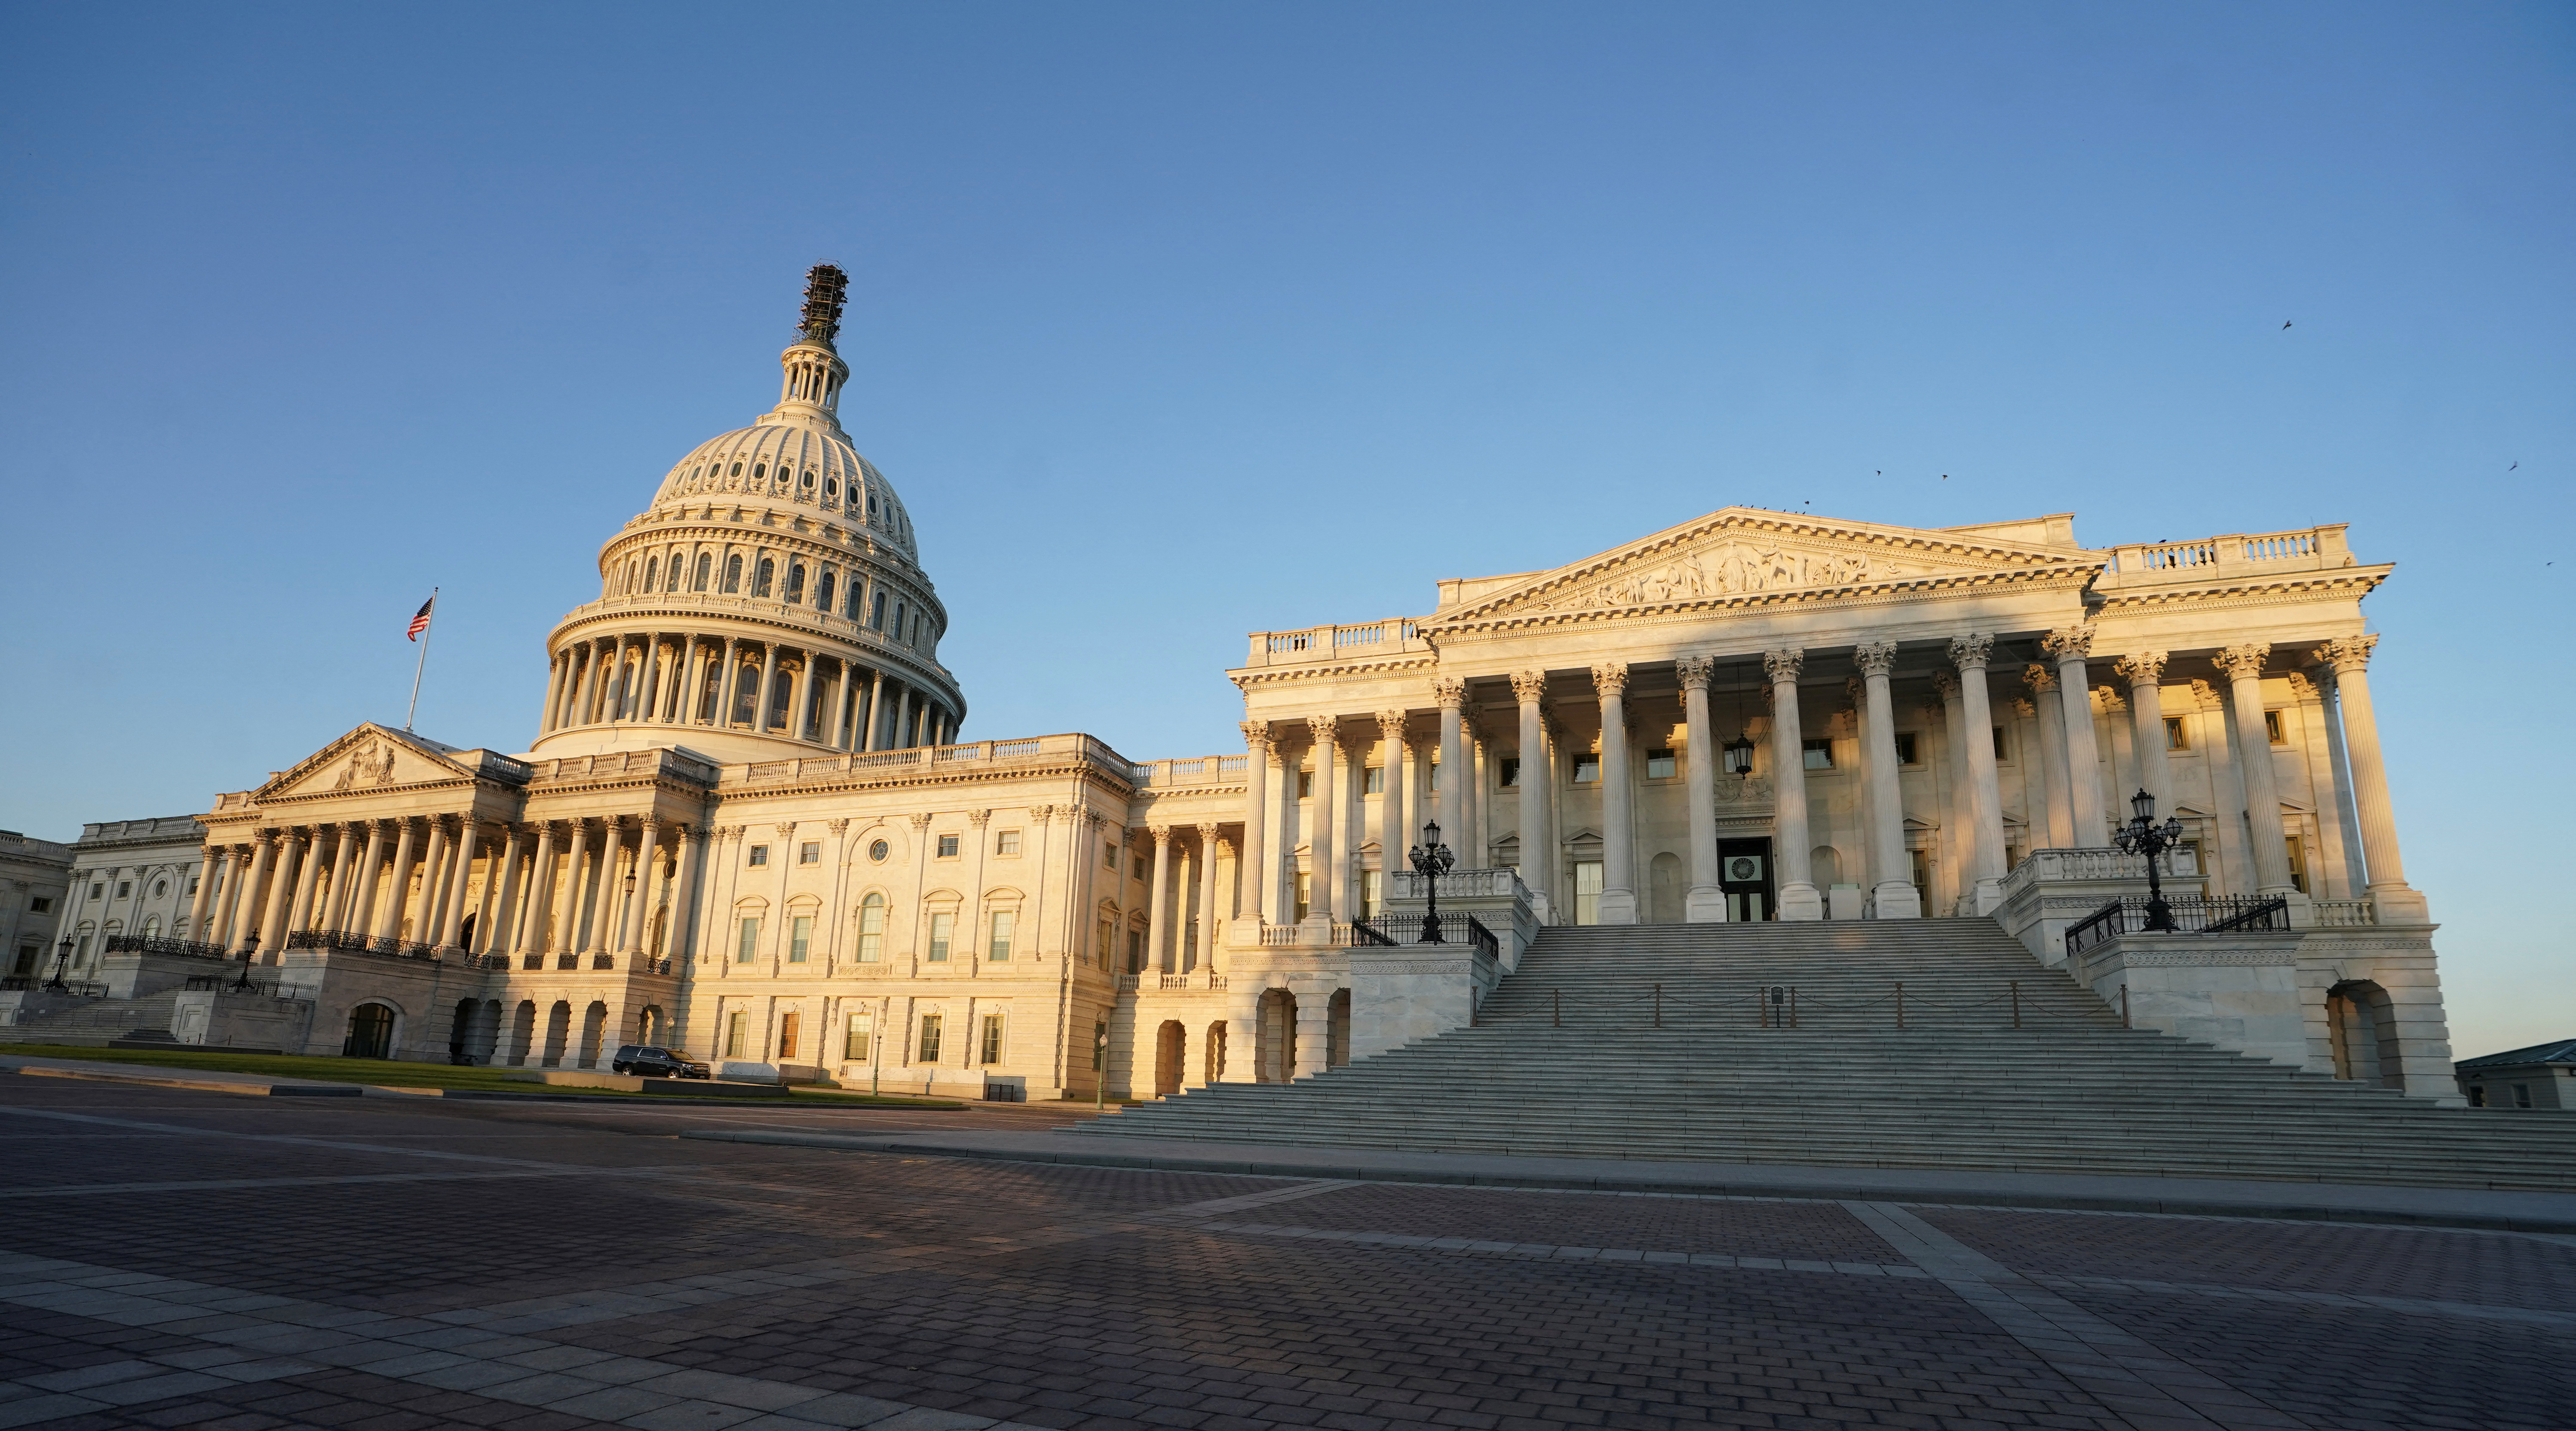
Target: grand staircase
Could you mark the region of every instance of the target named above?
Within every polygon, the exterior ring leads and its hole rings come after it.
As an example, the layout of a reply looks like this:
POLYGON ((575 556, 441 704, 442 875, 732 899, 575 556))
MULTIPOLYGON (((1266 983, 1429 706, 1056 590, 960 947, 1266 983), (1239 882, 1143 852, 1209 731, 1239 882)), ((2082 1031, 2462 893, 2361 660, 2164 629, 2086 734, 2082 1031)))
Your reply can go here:
POLYGON ((2118 1012, 2031 956, 1989 919, 1547 929, 1469 1027, 1286 1085, 1217 1084, 1084 1126, 1089 1133, 1177 1139, 1584 1157, 2242 1178, 2555 1190, 2576 1188, 2576 1112, 2518 1113, 2457 1109, 2124 1026, 2118 1012))

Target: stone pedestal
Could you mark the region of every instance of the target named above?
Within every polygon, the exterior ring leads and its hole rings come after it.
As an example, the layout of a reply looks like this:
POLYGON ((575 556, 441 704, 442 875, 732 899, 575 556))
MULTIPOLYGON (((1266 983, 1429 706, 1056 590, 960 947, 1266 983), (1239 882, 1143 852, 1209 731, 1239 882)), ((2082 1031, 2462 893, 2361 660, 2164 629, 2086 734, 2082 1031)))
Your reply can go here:
POLYGON ((2294 930, 2261 935, 2125 934, 2080 956, 2069 971, 2116 1012, 2125 1000, 2131 1025, 2297 1067, 2310 1065, 2310 1032, 2302 1005, 2299 951, 2302 936, 2294 930))
MULTIPOLYGON (((2000 925, 2026 946, 2041 963, 2054 967, 2065 963, 2064 935, 2068 928, 2090 917, 2116 898, 2148 896, 2145 858, 2126 855, 2115 849, 2046 849, 2033 852, 2002 881, 2000 903, 1992 912, 2000 925)), ((2169 899, 2203 896, 2207 881, 2201 874, 2164 874, 2163 889, 2169 899)))
POLYGON ((1476 1007, 1500 979, 1496 960, 1466 943, 1453 942, 1437 945, 1410 944, 1392 948, 1375 946, 1351 951, 1351 1055, 1355 1061, 1469 1025, 1476 1007))

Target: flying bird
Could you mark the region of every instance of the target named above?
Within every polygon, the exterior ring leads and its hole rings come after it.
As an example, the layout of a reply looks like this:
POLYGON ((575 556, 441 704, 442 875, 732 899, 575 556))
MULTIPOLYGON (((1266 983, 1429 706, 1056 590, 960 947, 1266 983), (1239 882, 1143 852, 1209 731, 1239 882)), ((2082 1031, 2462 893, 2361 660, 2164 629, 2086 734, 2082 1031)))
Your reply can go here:
POLYGON ((2519 464, 2517 460, 2507 469, 2509 471, 2518 469, 2519 464))
POLYGON ((2282 326, 2284 331, 2293 326, 2291 321, 2285 321, 2282 326))
POLYGON ((1949 480, 1949 474, 1942 474, 1941 480, 1949 480))

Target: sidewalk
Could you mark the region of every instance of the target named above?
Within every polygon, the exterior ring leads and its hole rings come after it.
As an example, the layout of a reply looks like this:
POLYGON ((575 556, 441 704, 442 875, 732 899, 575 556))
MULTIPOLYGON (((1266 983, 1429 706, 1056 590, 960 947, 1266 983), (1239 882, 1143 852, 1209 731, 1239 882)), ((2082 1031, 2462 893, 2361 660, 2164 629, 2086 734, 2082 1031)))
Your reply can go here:
POLYGON ((2576 1234, 2576 1194, 2247 1180, 1506 1156, 1262 1144, 1201 1143, 1097 1133, 974 1131, 867 1134, 690 1129, 683 1138, 1009 1161, 1288 1177, 1551 1189, 1574 1189, 2219 1216, 2576 1234))
POLYGON ((50 1077, 253 1096, 440 1098, 463 1100, 645 1104, 670 1108, 759 1108, 868 1107, 863 1104, 798 1103, 781 1097, 727 1097, 720 1094, 657 1095, 575 1091, 531 1083, 525 1091, 422 1086, 400 1083, 402 1069, 423 1065, 386 1062, 388 1082, 376 1083, 307 1079, 276 1075, 9 1055, 0 1057, 0 1075, 50 1077))

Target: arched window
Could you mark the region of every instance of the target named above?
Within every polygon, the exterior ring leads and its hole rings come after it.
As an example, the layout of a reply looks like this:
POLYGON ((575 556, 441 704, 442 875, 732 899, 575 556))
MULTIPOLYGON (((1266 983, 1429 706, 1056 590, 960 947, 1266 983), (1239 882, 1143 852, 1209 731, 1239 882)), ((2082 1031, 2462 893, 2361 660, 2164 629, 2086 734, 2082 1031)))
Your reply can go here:
POLYGON ((829 613, 833 605, 835 575, 831 570, 825 569, 818 578, 815 604, 818 609, 829 613))
POLYGON ((734 478, 739 479, 743 472, 744 464, 738 461, 731 464, 730 475, 734 478))
POLYGON ((666 591, 677 592, 682 589, 684 557, 675 551, 668 559, 666 591))
POLYGON ((738 554, 732 554, 726 558, 722 591, 729 594, 740 591, 742 572, 742 557, 738 554))
POLYGON ((758 562, 751 594, 754 598, 770 596, 775 574, 775 563, 773 559, 764 557, 758 562))
POLYGON ((752 477, 754 484, 758 484, 764 480, 767 469, 765 464, 755 464, 753 468, 752 477))
POLYGON ((694 577, 693 590, 703 592, 708 590, 711 572, 712 554, 701 553, 697 560, 694 577))
POLYGON ((806 580, 806 571, 802 562, 791 563, 789 568, 787 585, 782 599, 789 604, 801 603, 804 596, 806 580))
POLYGON ((869 624, 873 629, 884 630, 885 596, 882 588, 875 593, 871 604, 869 624))
POLYGON ((626 582, 626 590, 630 594, 638 590, 638 580, 640 573, 640 564, 630 561, 626 582))
POLYGON ((854 621, 858 620, 861 614, 864 588, 862 583, 855 579, 849 584, 846 595, 844 614, 847 618, 854 621))
POLYGON ((644 591, 649 592, 659 591, 659 572, 660 566, 659 557, 647 559, 645 566, 644 591))
POLYGON ((835 501, 838 495, 838 479, 827 478, 824 483, 824 496, 827 503, 835 501))
POLYGON ((887 904, 884 894, 872 892, 863 899, 859 913, 858 963, 881 963, 882 957, 887 904))
POLYGON ((898 640, 904 639, 908 606, 906 602, 899 599, 896 603, 892 631, 898 640))
POLYGON ((810 492, 816 483, 817 475, 814 470, 808 469, 801 473, 800 486, 810 492))

